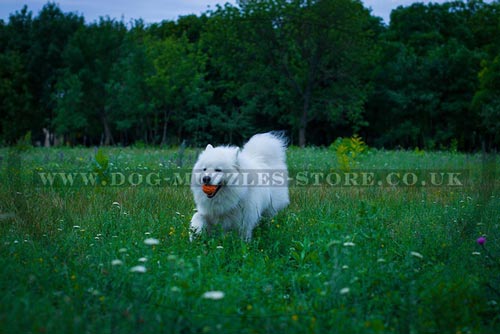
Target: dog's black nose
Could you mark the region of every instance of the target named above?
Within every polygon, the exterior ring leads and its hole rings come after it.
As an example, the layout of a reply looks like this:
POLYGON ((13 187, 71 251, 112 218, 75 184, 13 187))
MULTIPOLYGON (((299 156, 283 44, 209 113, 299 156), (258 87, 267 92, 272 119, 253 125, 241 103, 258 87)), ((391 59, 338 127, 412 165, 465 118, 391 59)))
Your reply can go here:
POLYGON ((211 180, 211 177, 209 176, 203 176, 202 180, 204 184, 209 184, 211 180))

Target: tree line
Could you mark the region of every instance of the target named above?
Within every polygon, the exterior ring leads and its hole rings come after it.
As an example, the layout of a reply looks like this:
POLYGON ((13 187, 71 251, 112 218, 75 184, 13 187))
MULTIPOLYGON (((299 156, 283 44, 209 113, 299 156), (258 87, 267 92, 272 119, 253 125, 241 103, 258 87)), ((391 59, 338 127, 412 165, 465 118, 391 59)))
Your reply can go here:
POLYGON ((226 4, 203 14, 183 16, 175 21, 147 24, 140 20, 127 23, 106 17, 88 24, 81 15, 63 12, 57 4, 48 2, 35 17, 26 6, 11 15, 6 23, 0 19, 0 144, 9 145, 31 132, 33 142, 76 145, 121 145, 140 144, 163 145, 219 143, 239 143, 254 133, 274 129, 285 129, 294 145, 329 145, 338 137, 359 134, 372 146, 390 148, 411 148, 476 150, 482 148, 493 149, 500 144, 500 2, 476 0, 447 2, 442 4, 415 4, 393 10, 387 26, 358 0, 240 0, 237 5, 226 4))

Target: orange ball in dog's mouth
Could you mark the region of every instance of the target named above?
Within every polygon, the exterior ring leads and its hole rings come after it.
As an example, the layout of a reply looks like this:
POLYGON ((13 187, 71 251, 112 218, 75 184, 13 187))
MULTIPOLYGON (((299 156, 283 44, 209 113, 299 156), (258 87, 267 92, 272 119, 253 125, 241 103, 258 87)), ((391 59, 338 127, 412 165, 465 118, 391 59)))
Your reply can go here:
POLYGON ((202 187, 202 191, 210 198, 212 198, 216 194, 220 187, 220 185, 213 185, 203 184, 202 187))

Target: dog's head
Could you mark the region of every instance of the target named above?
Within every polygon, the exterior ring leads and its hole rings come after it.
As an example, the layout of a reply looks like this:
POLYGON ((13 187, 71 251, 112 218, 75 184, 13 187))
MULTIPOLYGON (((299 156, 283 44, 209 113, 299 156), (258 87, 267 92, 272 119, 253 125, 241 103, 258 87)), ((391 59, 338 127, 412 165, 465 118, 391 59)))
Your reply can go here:
POLYGON ((224 192, 228 192, 227 187, 231 180, 238 171, 239 166, 238 159, 239 149, 235 147, 213 147, 210 143, 200 155, 193 169, 192 178, 192 190, 199 189, 205 194, 208 199, 212 199, 221 196, 224 192))

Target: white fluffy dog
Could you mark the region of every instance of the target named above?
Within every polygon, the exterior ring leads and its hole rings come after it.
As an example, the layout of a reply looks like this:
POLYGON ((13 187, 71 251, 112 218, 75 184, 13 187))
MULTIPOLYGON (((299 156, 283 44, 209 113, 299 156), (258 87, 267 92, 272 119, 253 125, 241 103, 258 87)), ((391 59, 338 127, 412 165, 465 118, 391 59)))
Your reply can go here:
POLYGON ((225 231, 230 230, 237 230, 242 239, 247 241, 251 239, 253 230, 259 222, 262 215, 271 217, 289 204, 288 181, 288 175, 286 163, 286 140, 282 135, 271 132, 253 136, 242 148, 227 146, 214 147, 209 144, 199 157, 193 169, 191 180, 191 188, 193 193, 197 211, 192 218, 190 227, 191 233, 191 239, 205 230, 209 232, 213 229, 218 227, 225 231))

